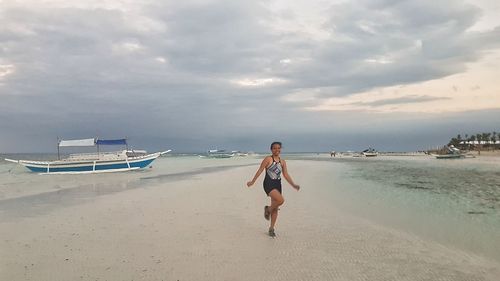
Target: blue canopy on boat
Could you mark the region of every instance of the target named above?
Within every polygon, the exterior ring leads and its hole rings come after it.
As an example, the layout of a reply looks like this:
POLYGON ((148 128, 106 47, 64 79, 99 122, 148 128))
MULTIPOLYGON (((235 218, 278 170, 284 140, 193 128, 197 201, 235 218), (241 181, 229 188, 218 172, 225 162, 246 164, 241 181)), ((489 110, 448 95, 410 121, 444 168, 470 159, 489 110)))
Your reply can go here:
POLYGON ((96 141, 96 145, 127 145, 126 139, 121 139, 105 140, 99 139, 96 141))

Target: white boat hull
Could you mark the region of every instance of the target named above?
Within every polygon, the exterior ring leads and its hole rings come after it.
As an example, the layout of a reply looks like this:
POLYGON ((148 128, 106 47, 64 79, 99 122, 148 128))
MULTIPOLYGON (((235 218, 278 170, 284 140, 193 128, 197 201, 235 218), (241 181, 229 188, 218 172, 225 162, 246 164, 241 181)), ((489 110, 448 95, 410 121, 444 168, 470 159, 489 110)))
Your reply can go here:
POLYGON ((25 167, 34 172, 46 174, 74 174, 97 173, 117 172, 137 170, 148 166, 161 155, 169 152, 170 151, 159 152, 137 157, 126 157, 125 159, 107 160, 93 160, 71 161, 66 160, 50 161, 40 161, 20 160, 4 159, 7 161, 17 163, 25 167))
POLYGON ((465 158, 466 156, 462 154, 445 154, 443 155, 434 155, 436 159, 458 159, 465 158))

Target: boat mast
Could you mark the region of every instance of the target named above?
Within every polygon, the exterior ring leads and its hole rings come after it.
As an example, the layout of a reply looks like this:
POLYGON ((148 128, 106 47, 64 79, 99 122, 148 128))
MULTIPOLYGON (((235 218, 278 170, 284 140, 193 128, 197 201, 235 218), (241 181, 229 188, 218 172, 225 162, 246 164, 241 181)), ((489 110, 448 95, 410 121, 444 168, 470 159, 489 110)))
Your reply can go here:
POLYGON ((57 139, 57 148, 58 156, 58 160, 60 160, 60 150, 59 145, 60 141, 58 136, 57 139))

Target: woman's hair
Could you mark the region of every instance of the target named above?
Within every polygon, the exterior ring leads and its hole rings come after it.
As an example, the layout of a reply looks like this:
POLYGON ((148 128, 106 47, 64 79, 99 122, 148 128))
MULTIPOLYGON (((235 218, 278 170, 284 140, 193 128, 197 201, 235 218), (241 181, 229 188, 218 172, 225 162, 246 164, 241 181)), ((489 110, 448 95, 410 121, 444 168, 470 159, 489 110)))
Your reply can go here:
POLYGON ((273 141, 270 147, 270 149, 272 149, 274 145, 279 145, 281 149, 282 145, 282 143, 277 141, 274 142, 273 141))

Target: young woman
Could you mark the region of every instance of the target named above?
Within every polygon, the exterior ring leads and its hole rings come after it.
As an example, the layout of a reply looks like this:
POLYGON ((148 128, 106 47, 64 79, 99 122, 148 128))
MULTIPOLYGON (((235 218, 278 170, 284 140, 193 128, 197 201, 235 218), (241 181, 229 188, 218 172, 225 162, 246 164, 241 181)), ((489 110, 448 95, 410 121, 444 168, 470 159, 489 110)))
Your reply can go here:
POLYGON ((271 149, 272 155, 264 158, 253 179, 246 183, 248 187, 252 186, 264 170, 266 170, 265 178, 263 184, 265 193, 271 198, 271 202, 270 206, 264 206, 264 216, 266 220, 270 220, 269 236, 274 237, 276 236, 274 228, 278 215, 278 208, 284 203, 284 199, 282 195, 281 176, 282 174, 290 185, 298 191, 301 187, 294 183, 287 170, 286 161, 280 158, 280 154, 282 145, 281 142, 273 142, 271 145, 271 149))

